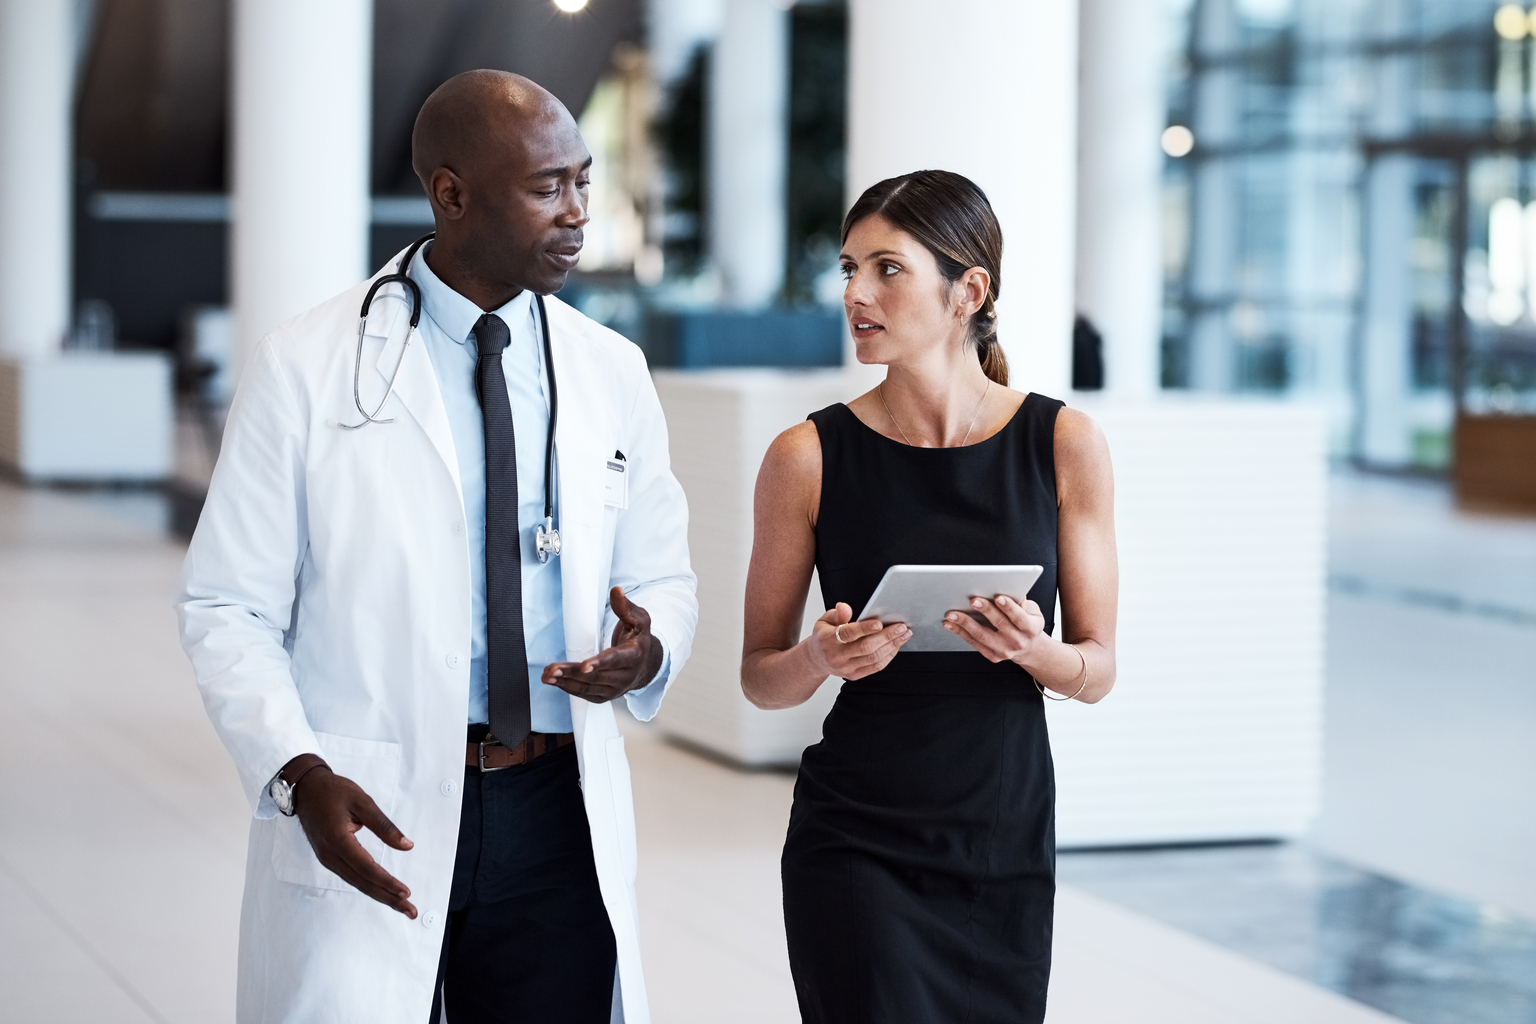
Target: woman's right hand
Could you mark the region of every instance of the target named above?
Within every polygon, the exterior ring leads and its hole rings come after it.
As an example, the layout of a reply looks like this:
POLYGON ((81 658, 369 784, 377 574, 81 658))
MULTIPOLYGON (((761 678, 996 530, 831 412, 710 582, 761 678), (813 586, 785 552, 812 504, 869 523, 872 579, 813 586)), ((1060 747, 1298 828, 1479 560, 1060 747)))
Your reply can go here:
POLYGON ((818 619, 811 635, 805 641, 811 661, 819 674, 853 680, 878 672, 887 666, 899 650, 911 637, 911 630, 903 623, 895 623, 885 626, 876 618, 852 623, 852 608, 846 603, 840 602, 818 619))

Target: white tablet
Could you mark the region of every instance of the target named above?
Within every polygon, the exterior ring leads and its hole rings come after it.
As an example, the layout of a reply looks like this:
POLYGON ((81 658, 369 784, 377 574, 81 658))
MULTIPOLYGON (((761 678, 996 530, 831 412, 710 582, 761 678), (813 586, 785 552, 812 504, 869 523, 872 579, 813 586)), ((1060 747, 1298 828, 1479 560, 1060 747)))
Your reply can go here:
POLYGON ((960 637, 947 631, 942 624, 946 613, 952 610, 964 611, 983 621, 982 616, 969 607, 971 598, 1005 595, 1022 602, 1043 571, 1040 565, 893 565, 887 571, 857 620, 876 618, 885 624, 905 622, 914 636, 903 646, 902 651, 974 651, 973 647, 960 637))

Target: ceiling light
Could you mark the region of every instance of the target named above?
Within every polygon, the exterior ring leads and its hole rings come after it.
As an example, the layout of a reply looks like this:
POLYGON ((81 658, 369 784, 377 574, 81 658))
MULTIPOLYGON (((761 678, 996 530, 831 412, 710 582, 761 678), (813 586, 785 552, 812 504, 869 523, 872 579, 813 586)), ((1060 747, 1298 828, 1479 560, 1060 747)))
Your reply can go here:
POLYGON ((1188 155, 1194 148, 1194 135, 1190 129, 1181 125, 1169 126, 1162 134, 1161 139, 1162 150, 1170 157, 1180 158, 1188 155))
POLYGON ((1518 41, 1526 36, 1528 29, 1528 21, 1526 12, 1520 4, 1509 3, 1499 7, 1494 16, 1494 27, 1497 34, 1505 40, 1518 41))
POLYGON ((562 12, 570 14, 579 12, 586 8, 588 0, 553 0, 555 7, 562 12))

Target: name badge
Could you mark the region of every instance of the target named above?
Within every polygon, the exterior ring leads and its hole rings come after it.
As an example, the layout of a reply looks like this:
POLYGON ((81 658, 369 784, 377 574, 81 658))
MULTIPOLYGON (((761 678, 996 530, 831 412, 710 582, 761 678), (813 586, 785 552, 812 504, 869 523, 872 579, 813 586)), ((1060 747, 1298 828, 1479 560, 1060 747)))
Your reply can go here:
POLYGON ((606 460, 604 475, 604 505, 622 510, 627 508, 627 466, 624 461, 606 460))

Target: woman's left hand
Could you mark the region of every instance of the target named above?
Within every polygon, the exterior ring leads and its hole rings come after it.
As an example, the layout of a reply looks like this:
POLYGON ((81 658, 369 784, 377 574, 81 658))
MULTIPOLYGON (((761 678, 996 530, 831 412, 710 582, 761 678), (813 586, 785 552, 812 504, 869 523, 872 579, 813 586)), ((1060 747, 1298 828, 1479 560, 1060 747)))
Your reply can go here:
POLYGON ((946 615, 943 627, 964 639, 990 661, 996 663, 1009 660, 1021 663, 1038 641, 1046 635, 1044 617, 1037 603, 1028 599, 1022 603, 1000 594, 996 599, 974 598, 971 606, 986 618, 993 628, 989 629, 967 614, 953 610, 946 615))

